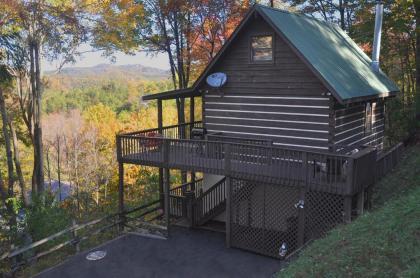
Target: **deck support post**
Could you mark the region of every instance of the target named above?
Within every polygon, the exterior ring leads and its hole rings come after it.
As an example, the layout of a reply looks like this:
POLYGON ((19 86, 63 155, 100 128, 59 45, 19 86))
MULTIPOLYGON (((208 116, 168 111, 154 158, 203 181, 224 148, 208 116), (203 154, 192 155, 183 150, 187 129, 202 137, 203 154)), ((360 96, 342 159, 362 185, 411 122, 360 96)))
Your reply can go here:
POLYGON ((170 214, 169 199, 170 177, 170 173, 169 168, 164 168, 163 171, 163 181, 164 201, 164 214, 165 224, 167 228, 168 235, 169 237, 169 228, 170 214))
POLYGON ((352 204, 352 196, 345 196, 344 199, 344 205, 343 222, 347 224, 351 222, 352 204))
POLYGON ((229 249, 231 246, 231 196, 232 190, 231 169, 231 146, 230 144, 226 144, 224 145, 225 153, 225 165, 226 187, 226 225, 225 223, 226 229, 226 245, 229 249))
POLYGON ((365 193, 365 191, 363 190, 357 194, 357 212, 358 216, 362 215, 364 212, 365 193))
POLYGON ((119 230, 121 233, 124 229, 125 219, 124 213, 125 209, 124 204, 124 168, 123 163, 119 162, 119 168, 118 166, 119 172, 119 218, 120 222, 119 226, 119 230))
POLYGON ((299 202, 297 206, 298 212, 298 227, 297 242, 298 248, 304 245, 305 223, 305 197, 306 191, 308 187, 308 156, 307 152, 303 152, 302 159, 303 181, 304 181, 303 185, 300 189, 299 194, 299 202))
POLYGON ((188 191, 185 195, 186 199, 186 214, 188 221, 190 229, 191 228, 195 226, 195 222, 194 201, 194 194, 192 191, 188 191))
POLYGON ((225 223, 226 229, 226 245, 229 249, 231 246, 231 192, 232 186, 231 177, 227 176, 229 177, 226 177, 226 225, 225 223))
POLYGON ((170 148, 169 141, 165 140, 163 144, 164 165, 167 167, 163 169, 163 181, 164 203, 164 217, 168 235, 169 237, 170 212, 170 195, 169 197, 170 191, 170 168, 167 166, 169 165, 170 153, 169 154, 170 148))
MULTIPOLYGON (((157 110, 158 115, 157 116, 158 126, 158 130, 159 134, 163 135, 163 116, 162 105, 162 101, 163 100, 159 99, 157 101, 157 110)), ((159 180, 158 178, 159 186, 159 192, 160 206, 163 210, 164 208, 164 201, 163 182, 163 168, 159 168, 159 180)))
POLYGON ((191 187, 190 187, 192 192, 195 192, 195 188, 196 174, 195 172, 191 172, 191 187))

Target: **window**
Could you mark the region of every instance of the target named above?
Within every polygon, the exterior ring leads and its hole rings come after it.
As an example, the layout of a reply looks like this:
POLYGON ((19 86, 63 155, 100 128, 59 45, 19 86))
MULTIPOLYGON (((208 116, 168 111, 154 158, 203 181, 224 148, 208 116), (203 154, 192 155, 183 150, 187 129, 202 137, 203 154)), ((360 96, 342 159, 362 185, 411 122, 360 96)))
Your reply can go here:
POLYGON ((368 102, 365 107, 365 135, 371 134, 372 130, 372 104, 368 102))
POLYGON ((251 38, 251 62, 269 62, 273 60, 273 37, 271 36, 255 36, 251 38))

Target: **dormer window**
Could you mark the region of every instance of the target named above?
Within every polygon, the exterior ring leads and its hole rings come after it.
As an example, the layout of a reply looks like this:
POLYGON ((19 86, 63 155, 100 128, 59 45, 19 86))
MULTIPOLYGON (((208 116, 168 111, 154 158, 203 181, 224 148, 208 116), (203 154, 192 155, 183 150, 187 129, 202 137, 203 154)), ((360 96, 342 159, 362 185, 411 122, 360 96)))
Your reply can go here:
POLYGON ((262 35, 260 36, 255 36, 251 37, 251 62, 257 62, 255 63, 264 62, 269 62, 273 61, 273 37, 270 35, 262 35))

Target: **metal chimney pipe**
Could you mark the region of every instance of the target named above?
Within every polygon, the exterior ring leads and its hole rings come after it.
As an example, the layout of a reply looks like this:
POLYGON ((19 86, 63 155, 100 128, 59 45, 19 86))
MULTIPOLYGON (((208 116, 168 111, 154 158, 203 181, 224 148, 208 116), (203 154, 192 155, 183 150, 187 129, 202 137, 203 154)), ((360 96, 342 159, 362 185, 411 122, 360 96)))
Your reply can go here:
POLYGON ((383 5, 382 1, 377 1, 376 6, 375 25, 374 34, 374 38, 372 56, 372 61, 371 66, 375 71, 379 71, 379 58, 380 54, 381 36, 382 31, 383 13, 383 5))

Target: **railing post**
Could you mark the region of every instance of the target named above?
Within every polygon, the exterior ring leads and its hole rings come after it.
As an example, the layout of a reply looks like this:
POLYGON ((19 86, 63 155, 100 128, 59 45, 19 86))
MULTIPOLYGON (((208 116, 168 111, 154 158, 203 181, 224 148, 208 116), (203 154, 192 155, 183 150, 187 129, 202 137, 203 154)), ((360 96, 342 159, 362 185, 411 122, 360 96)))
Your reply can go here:
MULTIPOLYGON (((74 243, 76 253, 79 253, 80 251, 80 241, 78 237, 77 232, 76 230, 73 230, 72 235, 73 241, 73 245, 74 243)), ((72 226, 75 227, 76 225, 77 224, 75 219, 73 219, 72 222, 72 226)))
POLYGON ((347 188, 343 191, 348 195, 352 195, 353 194, 354 186, 354 177, 356 174, 357 170, 355 166, 354 159, 353 157, 349 157, 348 160, 348 167, 346 185, 347 188))
POLYGON ((122 152, 121 137, 118 135, 116 135, 116 145, 117 157, 117 161, 121 161, 122 156, 122 152))
POLYGON ((119 232, 122 232, 124 229, 125 220, 124 209, 125 211, 124 204, 124 170, 123 163, 120 162, 119 165, 119 218, 120 222, 119 227, 119 232))
POLYGON ((170 156, 170 143, 168 139, 163 139, 163 163, 166 168, 168 167, 170 156))

